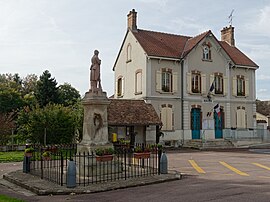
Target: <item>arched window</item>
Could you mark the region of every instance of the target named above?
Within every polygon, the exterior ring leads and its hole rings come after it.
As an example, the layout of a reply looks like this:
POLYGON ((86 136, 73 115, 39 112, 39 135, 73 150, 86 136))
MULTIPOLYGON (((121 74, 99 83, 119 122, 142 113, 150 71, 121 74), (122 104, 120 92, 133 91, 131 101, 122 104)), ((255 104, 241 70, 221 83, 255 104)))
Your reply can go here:
POLYGON ((132 49, 131 44, 128 44, 127 49, 127 63, 132 61, 131 58, 131 53, 132 49))
POLYGON ((142 70, 137 70, 135 74, 135 94, 141 94, 142 92, 142 70))
POLYGON ((211 60, 211 51, 209 46, 208 45, 204 45, 203 48, 203 60, 211 60))

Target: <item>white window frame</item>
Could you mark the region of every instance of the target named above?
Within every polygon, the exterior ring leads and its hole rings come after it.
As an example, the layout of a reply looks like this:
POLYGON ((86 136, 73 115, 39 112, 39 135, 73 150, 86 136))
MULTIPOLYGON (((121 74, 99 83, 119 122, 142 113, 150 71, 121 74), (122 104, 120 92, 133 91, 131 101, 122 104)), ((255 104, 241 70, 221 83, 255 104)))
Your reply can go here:
POLYGON ((128 44, 127 47, 127 59, 126 63, 128 63, 132 61, 132 56, 131 58, 132 54, 131 56, 132 51, 132 47, 131 44, 128 44))
POLYGON ((220 94, 223 95, 224 93, 224 78, 222 73, 215 73, 214 76, 214 83, 215 81, 214 85, 215 89, 215 94, 220 95, 220 94))
POLYGON ((135 73, 135 94, 142 94, 142 70, 140 69, 141 70, 137 70, 135 73))
POLYGON ((200 71, 192 71, 191 74, 191 92, 194 93, 201 93, 202 89, 202 75, 200 71))
POLYGON ((123 97, 124 93, 124 80, 123 76, 119 76, 117 80, 117 97, 123 97))

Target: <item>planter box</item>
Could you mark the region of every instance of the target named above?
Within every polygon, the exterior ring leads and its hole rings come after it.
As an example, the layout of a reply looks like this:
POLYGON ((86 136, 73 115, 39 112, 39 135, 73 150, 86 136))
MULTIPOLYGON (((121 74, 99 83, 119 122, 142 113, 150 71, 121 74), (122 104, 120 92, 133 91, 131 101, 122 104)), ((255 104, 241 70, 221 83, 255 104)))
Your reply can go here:
POLYGON ((102 156, 96 156, 96 161, 102 162, 111 161, 113 160, 113 155, 104 155, 102 156))
POLYGON ((134 158, 139 159, 151 158, 150 157, 150 152, 145 152, 143 153, 134 153, 134 158))
POLYGON ((42 159, 45 161, 50 161, 51 159, 51 157, 49 156, 44 157, 43 155, 42 159))

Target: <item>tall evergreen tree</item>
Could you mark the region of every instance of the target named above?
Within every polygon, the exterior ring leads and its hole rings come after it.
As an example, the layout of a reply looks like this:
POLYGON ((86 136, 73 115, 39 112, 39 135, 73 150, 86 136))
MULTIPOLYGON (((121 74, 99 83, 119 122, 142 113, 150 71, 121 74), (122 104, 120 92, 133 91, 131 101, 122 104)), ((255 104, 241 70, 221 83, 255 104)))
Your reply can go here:
POLYGON ((59 103, 59 95, 57 85, 55 78, 51 78, 51 75, 49 71, 47 70, 45 71, 44 71, 37 83, 37 87, 35 95, 40 106, 43 107, 50 103, 59 103))

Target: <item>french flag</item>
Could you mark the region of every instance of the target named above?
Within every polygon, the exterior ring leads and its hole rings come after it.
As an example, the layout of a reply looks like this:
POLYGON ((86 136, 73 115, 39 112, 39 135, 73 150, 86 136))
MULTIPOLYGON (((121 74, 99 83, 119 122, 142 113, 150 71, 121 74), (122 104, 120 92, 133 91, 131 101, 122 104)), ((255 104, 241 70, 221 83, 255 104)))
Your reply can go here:
POLYGON ((214 81, 213 81, 210 87, 209 92, 210 93, 212 93, 215 87, 214 85, 214 81))
POLYGON ((220 105, 218 104, 217 103, 214 107, 214 109, 218 116, 219 118, 221 116, 220 105))

